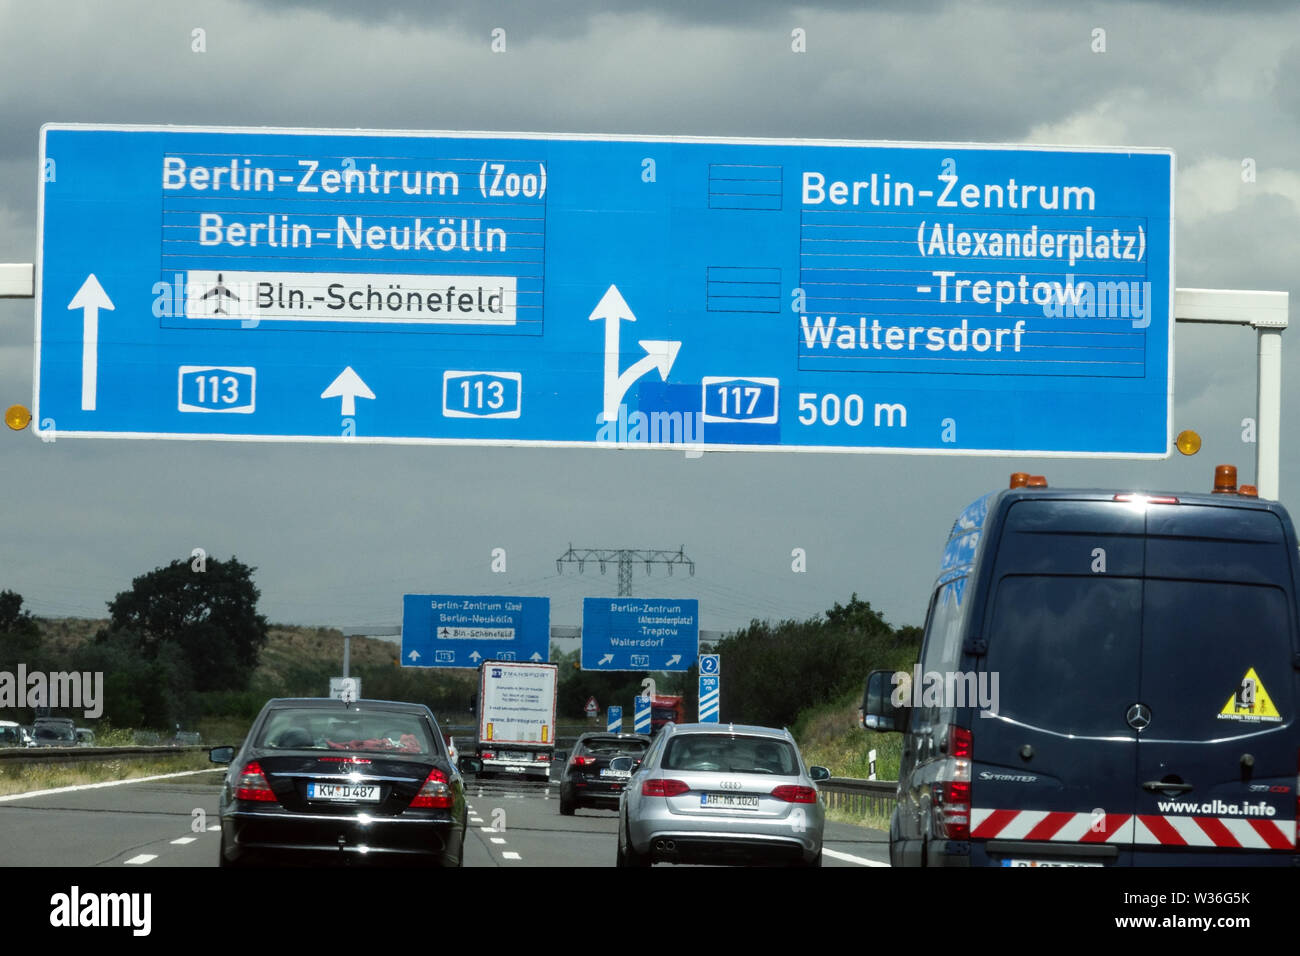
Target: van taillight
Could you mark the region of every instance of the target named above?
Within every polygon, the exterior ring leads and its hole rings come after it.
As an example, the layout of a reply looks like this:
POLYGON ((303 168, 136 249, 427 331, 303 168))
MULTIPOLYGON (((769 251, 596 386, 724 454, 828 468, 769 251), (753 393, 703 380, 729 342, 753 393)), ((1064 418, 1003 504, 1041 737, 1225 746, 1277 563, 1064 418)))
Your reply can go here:
POLYGON ((935 785, 933 792, 934 808, 939 834, 942 838, 957 840, 970 840, 971 786, 970 781, 952 781, 935 785))
POLYGON ((949 728, 949 756, 956 758, 970 758, 972 754, 972 734, 969 729, 954 725, 949 728))
POLYGON ((243 769, 236 783, 235 790, 235 798, 242 800, 275 802, 276 798, 270 786, 258 761, 250 761, 243 769))
POLYGON ((446 775, 440 769, 434 768, 429 773, 420 790, 410 804, 411 807, 424 808, 450 809, 452 805, 452 794, 448 784, 446 775))
POLYGON ((970 840, 971 792, 971 758, 973 751, 973 736, 970 729, 953 725, 948 730, 947 745, 948 755, 939 768, 936 782, 931 786, 932 818, 935 836, 942 839, 970 840))

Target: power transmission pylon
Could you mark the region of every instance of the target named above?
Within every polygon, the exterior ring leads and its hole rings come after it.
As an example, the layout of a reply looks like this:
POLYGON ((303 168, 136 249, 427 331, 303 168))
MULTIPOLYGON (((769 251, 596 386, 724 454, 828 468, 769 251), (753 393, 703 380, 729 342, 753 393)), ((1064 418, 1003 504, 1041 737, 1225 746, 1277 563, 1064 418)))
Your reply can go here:
POLYGON ((660 550, 610 549, 576 549, 570 544, 568 551, 557 559, 557 573, 562 573, 563 564, 576 564, 581 574, 588 562, 597 562, 603 575, 611 563, 617 565, 618 581, 618 597, 631 597, 633 565, 639 563, 644 564, 647 574, 652 573, 652 566, 658 564, 665 565, 671 577, 674 566, 686 566, 693 577, 695 571, 694 562, 685 555, 683 546, 676 552, 660 550))

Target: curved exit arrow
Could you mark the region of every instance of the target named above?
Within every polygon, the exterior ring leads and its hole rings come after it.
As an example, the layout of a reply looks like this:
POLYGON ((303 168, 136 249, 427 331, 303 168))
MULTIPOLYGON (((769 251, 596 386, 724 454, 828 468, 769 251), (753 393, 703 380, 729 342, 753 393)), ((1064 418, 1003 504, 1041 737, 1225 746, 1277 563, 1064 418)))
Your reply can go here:
POLYGON ((623 397, 633 382, 653 369, 657 369, 662 380, 666 380, 682 344, 680 341, 665 341, 645 340, 638 343, 648 354, 619 375, 618 370, 620 320, 636 321, 636 317, 615 285, 611 284, 589 317, 592 321, 603 320, 605 324, 604 380, 603 387, 603 417, 606 422, 616 421, 623 397))
POLYGON ((88 276, 67 307, 70 310, 83 309, 83 350, 81 410, 92 411, 96 410, 97 381, 98 309, 115 310, 114 305, 93 273, 88 276))

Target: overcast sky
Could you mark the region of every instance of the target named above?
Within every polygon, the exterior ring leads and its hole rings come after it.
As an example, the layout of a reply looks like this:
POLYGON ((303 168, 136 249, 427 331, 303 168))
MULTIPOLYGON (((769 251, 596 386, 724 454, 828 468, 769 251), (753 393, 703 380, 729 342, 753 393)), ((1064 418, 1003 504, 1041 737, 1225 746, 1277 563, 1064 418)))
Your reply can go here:
MULTIPOLYGON (((1300 250, 1300 12, 1293 3, 1088 3, 901 3, 497 2, 360 4, 351 2, 43 3, 0 1, 0 262, 34 262, 39 127, 52 122, 555 132, 1164 147, 1175 150, 1177 286, 1294 291, 1300 250), (792 52, 792 30, 806 35, 806 52, 792 52), (505 52, 491 52, 496 29, 504 30, 505 52), (195 29, 203 30, 205 53, 192 50, 195 29), (1254 182, 1243 182, 1243 160, 1253 160, 1254 182)), ((723 631, 757 618, 806 618, 857 592, 895 624, 921 624, 944 538, 959 509, 1018 469, 1045 473, 1056 486, 1208 490, 1216 462, 1235 462, 1252 479, 1255 447, 1242 441, 1241 419, 1255 415, 1255 334, 1248 329, 1180 326, 1176 330, 1174 431, 1195 427, 1205 438, 1201 454, 1158 461, 1012 460, 933 456, 711 453, 692 461, 679 452, 105 440, 0 433, 0 587, 17 590, 37 615, 97 617, 134 576, 200 549, 256 565, 263 610, 273 621, 341 626, 400 622, 403 593, 549 595, 553 624, 579 624, 582 597, 615 594, 616 574, 555 565, 567 547, 686 549, 696 574, 634 571, 634 595, 699 599, 703 628, 723 631), (491 572, 494 548, 506 549, 507 573, 491 572), (807 572, 791 571, 794 548, 807 551, 807 572)), ((0 407, 32 401, 33 301, 0 299, 0 407)), ((1284 334, 1282 501, 1296 501, 1295 403, 1300 352, 1284 334)))

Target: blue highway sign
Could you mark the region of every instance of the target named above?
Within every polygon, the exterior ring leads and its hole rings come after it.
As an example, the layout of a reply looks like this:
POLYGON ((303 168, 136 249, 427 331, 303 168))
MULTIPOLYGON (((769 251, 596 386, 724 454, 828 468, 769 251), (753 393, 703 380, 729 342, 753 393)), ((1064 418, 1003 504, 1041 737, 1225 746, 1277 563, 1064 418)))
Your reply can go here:
POLYGON ((650 734, 652 723, 652 702, 650 698, 637 696, 634 701, 634 733, 650 734))
POLYGON ((697 600, 640 599, 633 598, 584 598, 583 609, 581 665, 583 670, 600 670, 685 671, 697 662, 699 628, 697 600))
POLYGON ((710 676, 700 673, 698 680, 699 722, 710 722, 717 723, 719 719, 720 689, 720 676, 710 676))
POLYGON ((699 656, 699 673, 703 675, 718 675, 720 668, 720 655, 716 654, 704 654, 699 656))
POLYGON ((1173 325, 1173 153, 1161 150, 477 133, 433 133, 50 125, 41 131, 34 429, 41 434, 166 438, 777 450, 990 453, 1164 457, 1169 451, 1173 325))
POLYGON ((403 600, 402 666, 475 668, 484 659, 508 661, 547 661, 549 657, 549 599, 533 597, 407 594, 403 600))
POLYGON ((622 726, 623 712, 621 706, 609 706, 607 709, 607 732, 612 733, 618 733, 622 731, 622 726))

